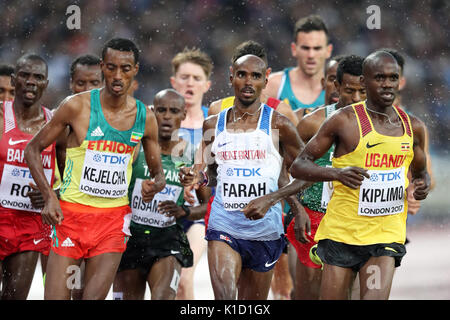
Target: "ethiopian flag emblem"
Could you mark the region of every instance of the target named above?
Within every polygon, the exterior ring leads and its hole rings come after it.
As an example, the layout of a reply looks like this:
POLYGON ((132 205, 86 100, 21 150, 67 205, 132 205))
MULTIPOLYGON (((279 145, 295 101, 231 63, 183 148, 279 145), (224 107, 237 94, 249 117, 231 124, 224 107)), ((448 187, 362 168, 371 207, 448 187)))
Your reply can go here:
POLYGON ((138 143, 141 139, 143 137, 143 133, 138 133, 133 131, 130 138, 130 142, 134 143, 138 143))

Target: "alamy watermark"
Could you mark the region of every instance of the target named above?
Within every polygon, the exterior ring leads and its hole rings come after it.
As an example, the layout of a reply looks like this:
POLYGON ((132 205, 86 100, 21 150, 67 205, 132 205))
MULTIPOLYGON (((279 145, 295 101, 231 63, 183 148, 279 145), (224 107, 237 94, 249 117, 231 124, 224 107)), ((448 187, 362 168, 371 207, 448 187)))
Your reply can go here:
POLYGON ((371 5, 366 9, 366 13, 370 15, 367 19, 366 21, 366 25, 368 29, 381 29, 381 11, 379 6, 377 5, 371 5))
POLYGON ((81 29, 81 11, 79 6, 75 5, 71 5, 67 7, 65 16, 69 15, 66 21, 66 25, 69 30, 74 30, 74 29, 78 30, 81 29))

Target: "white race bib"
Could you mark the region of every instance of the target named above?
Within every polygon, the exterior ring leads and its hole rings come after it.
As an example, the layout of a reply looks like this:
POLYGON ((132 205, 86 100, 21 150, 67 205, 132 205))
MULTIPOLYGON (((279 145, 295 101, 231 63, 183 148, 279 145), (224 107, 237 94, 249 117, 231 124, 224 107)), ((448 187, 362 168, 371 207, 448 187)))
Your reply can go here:
MULTIPOLYGON (((35 183, 28 167, 22 167, 6 164, 5 163, 0 187, 1 201, 1 206, 7 208, 26 211, 39 212, 42 210, 33 208, 30 199, 25 195, 32 190, 29 184, 30 182, 35 183)), ((44 169, 44 173, 48 183, 51 184, 52 173, 52 169, 44 169)))
POLYGON ((84 193, 93 196, 108 198, 118 198, 126 196, 128 189, 127 170, 131 155, 129 154, 123 154, 103 152, 99 152, 94 150, 86 149, 85 158, 81 175, 79 190, 84 193))
POLYGON ((234 211, 241 210, 252 200, 268 194, 270 192, 269 187, 269 179, 262 177, 262 168, 255 167, 245 168, 223 165, 221 171, 221 180, 222 200, 225 211, 234 211))
POLYGON ((155 195, 151 202, 143 202, 142 197, 142 179, 137 178, 135 184, 133 191, 130 205, 132 209, 132 221, 137 223, 161 228, 170 226, 176 223, 175 217, 167 217, 166 215, 159 213, 157 209, 159 202, 170 200, 176 203, 182 191, 182 187, 167 184, 163 190, 155 195))
POLYGON ((368 174, 370 175, 370 179, 365 179, 360 187, 359 196, 359 200, 358 215, 375 217, 379 216, 392 215, 404 212, 405 194, 405 176, 404 167, 390 170, 368 170, 368 174))

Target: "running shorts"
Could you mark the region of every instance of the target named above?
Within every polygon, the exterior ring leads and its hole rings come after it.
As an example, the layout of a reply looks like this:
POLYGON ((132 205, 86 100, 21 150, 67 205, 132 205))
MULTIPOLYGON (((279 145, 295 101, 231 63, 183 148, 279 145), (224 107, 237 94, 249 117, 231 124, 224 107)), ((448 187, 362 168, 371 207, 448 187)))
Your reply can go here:
POLYGON ((406 249, 404 245, 399 243, 384 243, 368 245, 351 245, 327 239, 318 240, 317 254, 324 264, 334 265, 345 268, 350 268, 357 273, 371 257, 389 256, 395 258, 395 267, 400 266, 402 258, 406 253, 406 249))
POLYGON ((306 236, 309 241, 308 243, 302 243, 297 240, 295 236, 294 226, 295 224, 295 218, 290 222, 287 228, 287 238, 294 247, 297 253, 298 258, 301 263, 306 266, 312 268, 321 268, 321 265, 318 265, 311 261, 309 254, 311 247, 315 245, 314 238, 315 234, 324 214, 320 212, 314 211, 304 206, 304 208, 310 218, 311 224, 311 235, 306 234, 306 236))
POLYGON ((43 223, 40 214, 32 212, 14 212, 2 211, 0 214, 0 261, 13 254, 25 251, 36 251, 48 255, 49 253, 51 241, 51 227, 43 223))
POLYGON ((116 252, 124 252, 130 235, 129 227, 131 218, 131 209, 128 205, 112 208, 99 208, 62 201, 60 201, 64 219, 61 224, 54 226, 52 242, 52 251, 59 255, 69 257, 76 259, 84 258, 88 258, 105 253, 116 252))

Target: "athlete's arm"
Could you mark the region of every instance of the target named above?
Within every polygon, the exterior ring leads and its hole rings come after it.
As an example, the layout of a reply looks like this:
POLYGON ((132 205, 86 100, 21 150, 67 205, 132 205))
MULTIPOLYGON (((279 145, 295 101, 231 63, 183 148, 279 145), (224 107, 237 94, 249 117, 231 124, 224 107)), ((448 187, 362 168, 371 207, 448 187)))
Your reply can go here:
POLYGON ((62 138, 60 137, 66 134, 66 127, 71 125, 74 120, 80 112, 80 105, 83 102, 79 96, 74 96, 68 98, 63 101, 49 122, 41 128, 28 144, 25 149, 24 156, 34 180, 37 186, 41 192, 45 202, 45 205, 41 213, 43 222, 52 225, 59 224, 63 221, 63 216, 59 205, 59 201, 52 187, 48 183, 45 176, 40 155, 42 151, 55 141, 62 138))
POLYGON ((415 186, 414 195, 415 200, 424 200, 427 196, 430 190, 431 182, 429 174, 427 170, 427 156, 425 151, 426 135, 426 128, 423 122, 414 116, 410 116, 413 131, 413 135, 414 139, 413 146, 414 156, 410 166, 411 170, 412 178, 412 182, 415 186))
POLYGON ((298 118, 295 113, 289 105, 282 101, 281 101, 276 110, 277 111, 285 116, 296 126, 298 125, 298 118))
POLYGON ((291 175, 295 178, 316 182, 321 181, 329 181, 338 180, 348 187, 355 189, 360 186, 364 178, 364 176, 368 178, 367 170, 358 167, 336 168, 328 168, 319 166, 313 162, 324 155, 336 141, 342 140, 341 130, 347 130, 349 118, 343 109, 341 109, 331 117, 325 120, 317 133, 307 144, 304 150, 297 157, 290 168, 291 175))
POLYGON ((283 74, 283 71, 282 71, 271 74, 270 76, 269 76, 267 85, 266 86, 264 90, 263 88, 262 95, 269 97, 278 98, 277 96, 283 74))
POLYGON ((162 165, 160 151, 158 141, 158 127, 156 118, 152 110, 147 109, 146 116, 146 124, 143 136, 141 140, 144 151, 146 162, 148 166, 150 175, 153 180, 147 179, 142 182, 142 198, 144 202, 148 202, 152 200, 155 194, 164 189, 166 183, 162 165))
POLYGON ((324 117, 321 117, 322 113, 324 112, 322 108, 320 108, 307 115, 300 120, 297 126, 297 130, 299 134, 301 139, 307 144, 311 138, 315 135, 324 119, 324 117))

